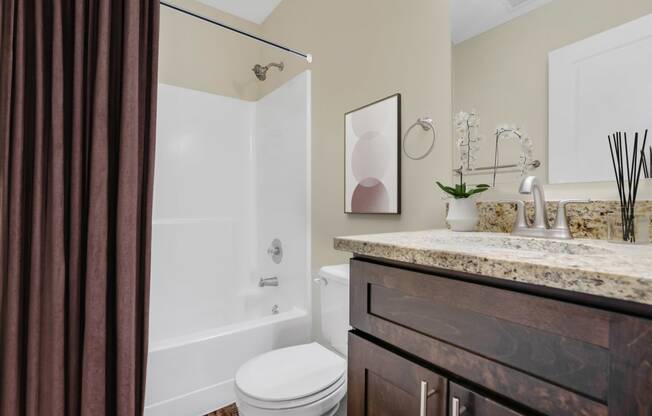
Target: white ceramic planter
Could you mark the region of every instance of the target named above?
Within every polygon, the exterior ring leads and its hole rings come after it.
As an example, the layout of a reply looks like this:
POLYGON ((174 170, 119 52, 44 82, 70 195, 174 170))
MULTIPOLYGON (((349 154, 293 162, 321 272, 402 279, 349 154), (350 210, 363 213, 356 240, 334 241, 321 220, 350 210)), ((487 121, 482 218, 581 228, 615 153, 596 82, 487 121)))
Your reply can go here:
POLYGON ((452 231, 469 232, 474 231, 479 219, 475 198, 464 198, 462 199, 451 199, 449 203, 448 215, 446 219, 452 231))

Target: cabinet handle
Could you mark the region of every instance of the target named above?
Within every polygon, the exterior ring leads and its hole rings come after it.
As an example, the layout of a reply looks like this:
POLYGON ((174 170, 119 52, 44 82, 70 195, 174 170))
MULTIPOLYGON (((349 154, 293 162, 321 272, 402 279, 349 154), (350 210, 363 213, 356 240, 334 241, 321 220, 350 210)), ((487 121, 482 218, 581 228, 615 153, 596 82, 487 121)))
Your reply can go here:
POLYGON ((463 414, 466 410, 465 406, 460 406, 460 399, 456 397, 452 397, 451 410, 451 416, 459 416, 463 414))
POLYGON ((420 416, 427 416, 427 398, 436 393, 437 389, 428 390, 428 381, 421 381, 420 398, 420 416))

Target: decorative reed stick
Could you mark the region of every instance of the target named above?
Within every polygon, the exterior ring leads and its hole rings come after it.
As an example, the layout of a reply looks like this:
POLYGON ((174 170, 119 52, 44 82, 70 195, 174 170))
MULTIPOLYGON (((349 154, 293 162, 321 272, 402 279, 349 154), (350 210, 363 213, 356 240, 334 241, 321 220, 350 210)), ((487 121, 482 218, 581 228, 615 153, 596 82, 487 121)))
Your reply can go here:
POLYGON ((643 176, 648 179, 652 178, 652 146, 650 146, 649 151, 649 163, 645 153, 645 149, 644 148, 641 150, 641 154, 643 171, 643 176))
MULTIPOLYGON (((648 165, 646 160, 645 151, 648 131, 646 131, 639 151, 639 133, 635 134, 633 147, 630 160, 629 146, 627 138, 627 133, 618 132, 608 136, 609 145, 612 159, 612 163, 616 179, 621 207, 621 214, 623 237, 625 241, 635 242, 635 206, 639 183, 641 174, 645 172, 650 173, 650 168, 652 168, 652 159, 648 165)), ((652 156, 652 146, 651 148, 651 158, 652 156)))

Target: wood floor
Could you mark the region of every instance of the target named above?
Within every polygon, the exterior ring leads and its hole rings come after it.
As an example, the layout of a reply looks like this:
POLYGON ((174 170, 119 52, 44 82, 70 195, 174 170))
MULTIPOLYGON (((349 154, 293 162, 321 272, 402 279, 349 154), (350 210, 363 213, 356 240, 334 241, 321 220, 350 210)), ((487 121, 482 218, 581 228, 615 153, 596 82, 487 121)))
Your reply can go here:
MULTIPOLYGON (((211 413, 205 416, 239 416, 238 410, 235 404, 233 404, 228 406, 211 413)), ((346 416, 346 400, 344 400, 343 403, 338 411, 335 416, 346 416)))
POLYGON ((233 404, 228 406, 211 413, 205 416, 236 416, 240 415, 235 404, 233 404))

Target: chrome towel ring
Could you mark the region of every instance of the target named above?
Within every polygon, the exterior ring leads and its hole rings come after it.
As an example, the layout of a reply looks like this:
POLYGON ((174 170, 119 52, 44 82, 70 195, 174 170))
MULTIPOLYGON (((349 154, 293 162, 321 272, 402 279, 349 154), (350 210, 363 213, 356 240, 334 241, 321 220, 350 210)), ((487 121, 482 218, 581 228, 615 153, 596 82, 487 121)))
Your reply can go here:
POLYGON ((425 117, 417 119, 417 121, 408 128, 403 137, 403 151, 407 157, 413 160, 422 160, 430 154, 434 147, 436 140, 436 134, 435 129, 432 118, 425 117), (422 155, 417 157, 409 154, 406 149, 405 144, 408 136, 412 129, 417 126, 421 126, 424 131, 432 131, 433 136, 432 141, 427 151, 422 155))

